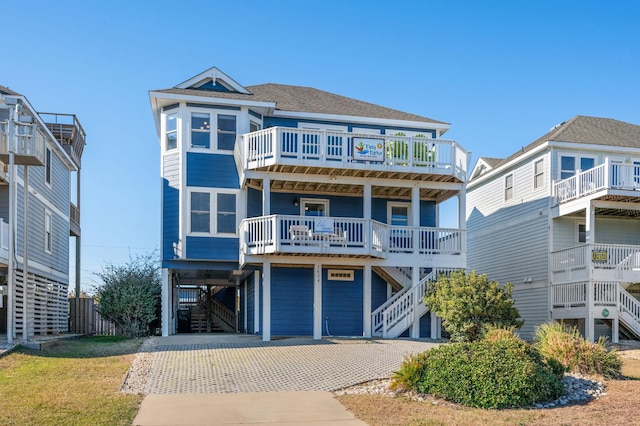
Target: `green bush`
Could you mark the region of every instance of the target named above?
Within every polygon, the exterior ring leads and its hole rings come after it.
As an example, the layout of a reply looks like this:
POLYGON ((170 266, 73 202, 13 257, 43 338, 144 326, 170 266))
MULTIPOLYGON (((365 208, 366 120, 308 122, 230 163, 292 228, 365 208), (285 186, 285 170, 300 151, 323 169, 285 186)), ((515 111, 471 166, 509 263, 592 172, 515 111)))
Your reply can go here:
POLYGON ((617 378, 621 376, 622 361, 614 348, 608 349, 606 345, 606 338, 601 338, 595 343, 588 342, 582 337, 576 327, 570 327, 564 324, 556 322, 549 322, 536 327, 535 333, 537 346, 542 355, 555 360, 563 366, 566 371, 584 374, 597 374, 609 378, 617 378))
POLYGON ((395 388, 411 389, 423 394, 427 394, 472 407, 489 408, 506 408, 532 405, 539 402, 555 399, 565 391, 560 379, 535 348, 514 336, 507 333, 497 340, 484 340, 468 343, 455 343, 444 345, 426 352, 408 357, 398 372, 394 373, 392 384, 395 388))

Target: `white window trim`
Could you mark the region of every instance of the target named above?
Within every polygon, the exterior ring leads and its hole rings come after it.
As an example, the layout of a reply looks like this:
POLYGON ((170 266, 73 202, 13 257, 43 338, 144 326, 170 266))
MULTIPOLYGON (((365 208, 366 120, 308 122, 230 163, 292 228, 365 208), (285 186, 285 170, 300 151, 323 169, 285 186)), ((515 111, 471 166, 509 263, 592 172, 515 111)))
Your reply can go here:
POLYGON ((348 132, 348 126, 339 125, 323 124, 316 123, 298 122, 298 128, 302 129, 317 130, 331 131, 348 132))
POLYGON ((534 190, 538 190, 544 188, 546 185, 545 173, 546 171, 546 163, 544 158, 539 158, 533 162, 533 188, 534 190), (536 164, 542 162, 542 169, 541 173, 537 174, 536 171, 536 164), (542 175, 542 183, 540 186, 536 186, 536 179, 538 175, 542 175))
POLYGON ((432 134, 432 129, 421 131, 412 131, 395 129, 391 129, 387 128, 389 129, 385 129, 385 136, 395 136, 399 133, 403 133, 405 137, 415 137, 418 135, 422 135, 429 140, 434 138, 432 134))
POLYGON ((570 157, 574 158, 575 162, 575 167, 578 167, 573 171, 576 173, 579 171, 577 170, 584 171, 579 168, 580 167, 581 159, 592 159, 594 163, 594 167, 597 167, 599 165, 597 156, 593 155, 576 153, 564 153, 560 152, 558 155, 558 160, 557 179, 561 181, 562 171, 562 157, 570 157))
POLYGON ((187 236, 219 237, 222 238, 237 238, 240 223, 243 218, 240 213, 241 200, 242 196, 241 191, 237 190, 220 188, 196 187, 189 187, 187 193, 187 210, 185 215, 187 220, 187 236), (191 232, 191 192, 209 193, 210 197, 210 207, 209 205, 210 223, 209 232, 191 232), (235 233, 217 233, 217 194, 232 194, 236 196, 236 203, 235 207, 236 219, 235 233))
POLYGON ((212 137, 213 131, 212 115, 218 117, 215 115, 208 111, 198 111, 190 110, 189 113, 188 133, 189 137, 189 150, 195 152, 209 152, 214 142, 212 137), (209 133, 209 148, 198 146, 194 146, 192 142, 192 137, 194 130, 192 125, 193 115, 196 114, 204 114, 208 115, 209 119, 209 128, 208 132, 197 129, 195 131, 199 133, 209 133))
POLYGON ((305 216, 305 206, 307 203, 314 204, 324 204, 325 210, 325 217, 330 217, 330 199, 308 198, 301 198, 299 204, 300 202, 300 216, 305 216))
POLYGON ((407 226, 413 226, 412 221, 413 216, 411 206, 413 205, 409 202, 387 202, 387 224, 391 225, 392 217, 392 207, 407 207, 407 226))
MULTIPOLYGON (((225 155, 234 155, 234 150, 228 150, 218 149, 218 116, 223 115, 234 116, 236 120, 236 140, 238 135, 241 135, 240 126, 242 122, 242 118, 247 115, 245 112, 244 116, 242 111, 217 109, 213 108, 188 107, 187 110, 188 121, 186 134, 188 138, 188 143, 185 144, 187 147, 186 151, 190 152, 211 153, 225 155), (191 118, 193 113, 209 114, 211 122, 210 135, 210 148, 193 147, 191 143, 191 118)), ((253 121, 257 123, 254 119, 253 121)), ((245 121, 245 126, 247 125, 245 121)))
POLYGON ((44 177, 44 181, 45 185, 49 188, 52 188, 53 184, 53 166, 54 160, 53 151, 50 147, 45 147, 45 160, 44 177), (50 180, 51 181, 47 182, 47 169, 49 173, 50 180), (49 164, 47 168, 47 165, 47 152, 49 155, 49 164))
POLYGON ((587 238, 586 232, 586 222, 582 221, 576 221, 575 224, 575 241, 576 245, 585 244, 586 244, 586 236, 587 238), (580 225, 581 225, 585 226, 585 241, 583 242, 580 241, 580 225))
POLYGON ((49 209, 45 208, 44 225, 44 251, 49 254, 52 254, 53 250, 53 214, 49 209), (50 229, 47 233, 47 225, 49 225, 50 229))
POLYGON ((503 192, 503 199, 505 203, 512 201, 515 197, 515 181, 514 174, 512 171, 511 173, 504 175, 502 188, 503 192), (507 178, 511 176, 511 197, 507 199, 507 178))
POLYGON ((162 140, 162 152, 170 152, 177 151, 180 147, 181 138, 180 137, 180 114, 178 113, 178 109, 173 110, 162 114, 161 128, 162 140), (168 148, 167 128, 166 124, 167 122, 167 117, 174 114, 176 115, 176 148, 168 148))

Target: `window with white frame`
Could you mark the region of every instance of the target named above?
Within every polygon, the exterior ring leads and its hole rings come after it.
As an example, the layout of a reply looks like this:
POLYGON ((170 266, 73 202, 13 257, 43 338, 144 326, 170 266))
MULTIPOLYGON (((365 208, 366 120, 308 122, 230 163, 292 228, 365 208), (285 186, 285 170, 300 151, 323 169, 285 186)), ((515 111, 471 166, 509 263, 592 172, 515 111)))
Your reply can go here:
POLYGON ((301 216, 329 216, 329 200, 325 199, 304 199, 304 198, 300 200, 301 216))
POLYGON ((236 138, 236 115, 225 115, 221 114, 217 116, 217 148, 220 150, 233 150, 236 138))
POLYGON ((45 183, 49 186, 51 186, 52 180, 52 152, 50 148, 46 148, 45 155, 45 183))
POLYGON ((44 248, 47 253, 52 253, 53 243, 53 219, 51 211, 45 209, 45 215, 44 238, 44 248))
POLYGON ((587 238, 586 225, 585 223, 578 223, 577 226, 577 242, 580 243, 586 243, 587 238))
POLYGON ((191 147, 210 149, 210 126, 211 128, 210 114, 207 113, 191 112, 191 147))
POLYGON ((590 169, 595 166, 595 159, 592 157, 580 156, 560 155, 560 179, 566 179, 575 175, 577 170, 585 171, 590 169))
POLYGON ((544 185, 544 159, 540 159, 534 163, 534 189, 538 189, 543 187, 544 185))
POLYGON ((255 132, 260 130, 261 129, 261 125, 260 124, 253 121, 250 121, 250 127, 249 131, 251 132, 255 132))
POLYGON ((177 148, 177 135, 178 137, 177 128, 177 113, 173 113, 165 116, 165 144, 166 150, 171 150, 177 148))
POLYGON ((230 235, 237 235, 238 218, 237 217, 237 207, 238 195, 236 192, 224 191, 217 189, 199 189, 190 191, 190 219, 189 232, 195 234, 217 235, 221 236, 230 235))
POLYGON ((513 183, 513 174, 510 174, 505 176, 504 183, 504 200, 507 201, 511 200, 513 197, 513 190, 514 192, 513 183))
POLYGON ((390 202, 387 206, 387 215, 388 219, 387 221, 389 225, 396 226, 411 226, 411 203, 399 202, 390 202))

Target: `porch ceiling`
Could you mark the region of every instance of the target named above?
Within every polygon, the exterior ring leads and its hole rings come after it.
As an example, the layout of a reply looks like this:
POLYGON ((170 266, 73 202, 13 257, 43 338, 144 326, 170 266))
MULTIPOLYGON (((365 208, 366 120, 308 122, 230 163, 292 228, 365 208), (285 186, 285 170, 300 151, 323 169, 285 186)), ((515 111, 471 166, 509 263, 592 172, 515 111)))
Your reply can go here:
MULTIPOLYGON (((356 179, 364 181, 368 179, 381 179, 388 180, 388 186, 372 185, 372 196, 382 198, 411 199, 411 188, 393 186, 393 181, 412 182, 459 183, 458 179, 449 175, 416 173, 392 171, 383 171, 331 168, 323 168, 303 166, 289 166, 275 165, 268 168, 268 172, 281 173, 295 173, 296 177, 307 174, 315 176, 320 175, 328 177, 326 182, 280 179, 271 181, 271 192, 288 192, 302 194, 347 195, 362 196, 364 188, 362 184, 340 182, 346 179, 352 180, 356 179)), ((457 195, 457 191, 448 189, 436 188, 420 188, 420 198, 424 199, 442 201, 457 195)), ((248 186, 262 191, 263 179, 251 178, 246 181, 248 186)))

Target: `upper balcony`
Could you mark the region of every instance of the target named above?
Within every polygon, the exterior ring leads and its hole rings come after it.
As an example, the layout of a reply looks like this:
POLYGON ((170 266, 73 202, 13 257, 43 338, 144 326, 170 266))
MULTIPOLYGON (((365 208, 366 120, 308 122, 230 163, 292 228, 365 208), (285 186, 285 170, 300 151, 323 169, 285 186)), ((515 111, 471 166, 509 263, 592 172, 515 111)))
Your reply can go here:
POLYGON ((21 123, 5 121, 0 123, 0 161, 9 165, 10 152, 14 154, 14 163, 24 165, 35 165, 40 166, 44 165, 45 159, 45 136, 37 127, 36 123, 19 122, 21 123))
POLYGON ((328 174, 349 177, 371 177, 407 180, 434 180, 442 182, 466 182, 469 154, 454 141, 415 136, 415 137, 364 134, 360 133, 316 130, 281 127, 274 127, 242 135, 241 140, 236 145, 236 162, 242 175, 247 170, 310 174, 328 174))
POLYGON ((466 250, 466 235, 464 229, 457 229, 422 227, 390 226, 377 221, 358 218, 332 217, 314 217, 287 215, 271 215, 243 220, 240 226, 240 249, 241 263, 245 263, 248 257, 256 255, 273 255, 343 257, 388 259, 411 266, 419 262, 426 262, 430 266, 461 268, 465 267, 466 250))
POLYGON ((565 205, 575 200, 588 199, 596 199, 619 201, 638 201, 640 186, 640 165, 634 164, 612 163, 607 159, 605 163, 591 169, 579 172, 569 178, 553 183, 553 194, 556 204, 565 205))
POLYGON ((76 115, 72 114, 44 113, 38 113, 41 118, 46 124, 53 135, 59 142, 74 162, 79 169, 81 165, 81 159, 85 144, 86 134, 76 115))

